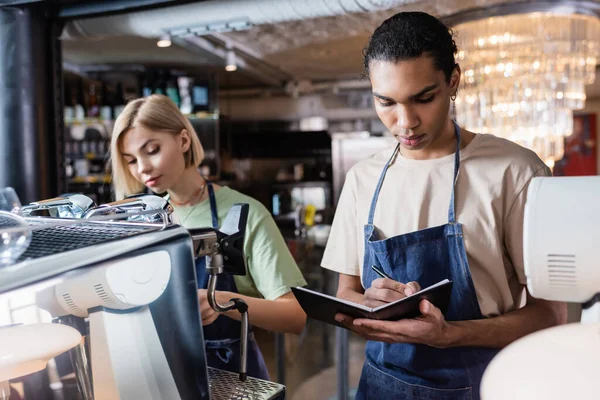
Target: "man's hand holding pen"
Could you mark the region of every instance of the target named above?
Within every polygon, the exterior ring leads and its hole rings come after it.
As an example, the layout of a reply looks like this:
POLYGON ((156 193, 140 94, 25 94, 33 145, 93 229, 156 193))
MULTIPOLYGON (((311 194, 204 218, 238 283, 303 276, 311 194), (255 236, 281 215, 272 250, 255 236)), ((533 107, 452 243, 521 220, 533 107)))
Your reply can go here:
POLYGON ((386 278, 380 278, 373 281, 370 287, 364 292, 364 304, 368 307, 375 308, 388 303, 396 301, 413 294, 420 290, 420 285, 416 282, 410 282, 405 284, 386 278))
MULTIPOLYGON (((413 319, 407 319, 396 321, 383 321, 367 319, 355 319, 347 315, 341 314, 336 314, 336 320, 360 336, 368 340, 381 341, 391 343, 418 343, 436 347, 447 347, 453 342, 454 326, 446 321, 441 311, 427 300, 422 300, 420 306, 421 316, 413 319)), ((378 274, 387 276, 373 281, 370 287, 364 292, 364 305, 373 308, 398 300, 413 294, 420 290, 420 285, 416 282, 403 283, 395 281, 381 271, 373 267, 378 274)))
POLYGON ((369 307, 374 308, 396 301, 413 294, 420 290, 420 285, 415 281, 404 284, 396 281, 377 266, 373 265, 370 268, 382 278, 373 281, 370 288, 367 289, 364 294, 364 304, 369 307))

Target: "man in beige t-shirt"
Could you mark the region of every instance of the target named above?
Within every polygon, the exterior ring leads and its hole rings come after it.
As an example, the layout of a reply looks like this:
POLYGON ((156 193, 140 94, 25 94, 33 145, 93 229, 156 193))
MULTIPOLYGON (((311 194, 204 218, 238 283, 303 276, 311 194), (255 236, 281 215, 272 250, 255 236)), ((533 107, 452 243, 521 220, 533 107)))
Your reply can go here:
POLYGON ((533 152, 493 135, 478 135, 460 128, 449 117, 450 101, 455 99, 462 72, 455 60, 456 46, 451 34, 441 21, 425 13, 404 11, 388 19, 375 31, 364 53, 364 65, 371 82, 376 112, 390 133, 396 137, 398 145, 357 164, 349 171, 340 199, 321 266, 339 272, 338 296, 373 308, 402 298, 424 287, 445 279, 453 280, 451 298, 445 315, 427 299, 420 302, 421 317, 396 321, 358 320, 338 313, 336 320, 369 341, 356 399, 479 399, 479 384, 485 368, 500 348, 528 334, 566 321, 566 304, 531 298, 527 292, 523 265, 522 227, 527 188, 533 177, 550 175, 550 171, 533 152), (389 276, 381 279, 375 269, 389 276))
MULTIPOLYGON (((487 317, 504 314, 521 306, 526 282, 522 256, 523 217, 527 186, 533 177, 551 175, 549 169, 533 152, 514 143, 489 134, 477 134, 461 152, 460 170, 456 186, 456 218, 462 225, 468 262, 482 314, 487 317)), ((434 159, 416 160, 397 154, 387 171, 379 196, 373 222, 383 239, 445 224, 448 218, 448 208, 452 186, 454 154, 434 159)), ((392 147, 356 164, 347 174, 322 262, 323 267, 346 275, 361 276, 364 254, 364 226, 367 222, 371 201, 383 168, 394 151, 392 147)))

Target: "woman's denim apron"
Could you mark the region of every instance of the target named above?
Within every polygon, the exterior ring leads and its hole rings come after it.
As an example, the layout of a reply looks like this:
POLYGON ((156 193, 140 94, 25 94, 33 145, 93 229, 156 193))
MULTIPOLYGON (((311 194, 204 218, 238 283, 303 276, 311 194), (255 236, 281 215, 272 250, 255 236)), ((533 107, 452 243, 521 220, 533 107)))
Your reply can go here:
MULTIPOLYGON (((398 282, 405 283, 415 281, 423 288, 447 278, 453 281, 451 300, 445 318, 450 321, 482 319, 482 316, 468 265, 461 225, 455 218, 455 187, 460 166, 460 127, 454 122, 457 141, 455 155, 453 185, 450 201, 447 224, 380 240, 373 222, 377 201, 389 165, 399 150, 399 144, 383 170, 372 200, 367 224, 364 228, 365 236, 365 253, 362 278, 364 287, 368 288, 378 276, 370 266, 377 266, 398 282)), ((485 368, 499 350, 487 348, 463 347, 441 349, 419 344, 391 344, 369 340, 366 347, 366 361, 363 368, 356 399, 417 399, 421 400, 438 399, 479 399, 479 385, 485 368)))
MULTIPOLYGON (((240 342, 241 323, 222 314, 211 324, 203 327, 208 366, 232 372, 239 373, 240 353, 240 342)), ((248 341, 247 372, 249 376, 265 380, 270 380, 267 368, 261 352, 250 327, 248 341)), ((237 293, 237 288, 233 276, 225 272, 219 276, 215 290, 237 293)), ((205 266, 205 256, 196 260, 196 269, 198 289, 206 289, 208 285, 208 277, 205 266)), ((213 228, 218 229, 218 217, 216 201, 213 187, 211 183, 207 183, 208 187, 213 228)))

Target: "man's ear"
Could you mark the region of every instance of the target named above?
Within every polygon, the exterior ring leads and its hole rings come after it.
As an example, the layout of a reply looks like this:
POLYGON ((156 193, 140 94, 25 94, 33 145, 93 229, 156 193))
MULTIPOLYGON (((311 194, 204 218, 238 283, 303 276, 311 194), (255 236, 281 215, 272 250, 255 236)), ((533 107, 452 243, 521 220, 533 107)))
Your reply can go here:
POLYGON ((452 93, 456 93, 459 87, 461 76, 461 69, 459 64, 458 63, 454 65, 456 66, 452 72, 450 79, 449 86, 452 92, 452 93))
POLYGON ((191 137, 189 132, 185 129, 184 129, 180 132, 181 142, 181 149, 183 153, 187 152, 190 149, 191 145, 191 137))

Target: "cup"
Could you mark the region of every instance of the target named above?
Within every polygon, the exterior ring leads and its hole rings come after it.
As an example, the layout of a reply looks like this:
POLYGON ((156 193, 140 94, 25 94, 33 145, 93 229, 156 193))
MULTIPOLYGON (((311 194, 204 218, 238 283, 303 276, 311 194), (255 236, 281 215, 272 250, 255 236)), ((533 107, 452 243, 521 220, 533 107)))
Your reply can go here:
POLYGON ((21 207, 21 203, 18 196, 15 191, 12 187, 5 187, 0 189, 0 211, 4 211, 11 212, 18 214, 21 207))
POLYGON ((23 253, 27 250, 32 238, 32 232, 28 224, 25 219, 16 214, 5 211, 0 211, 0 268, 6 266, 14 264, 23 253))

